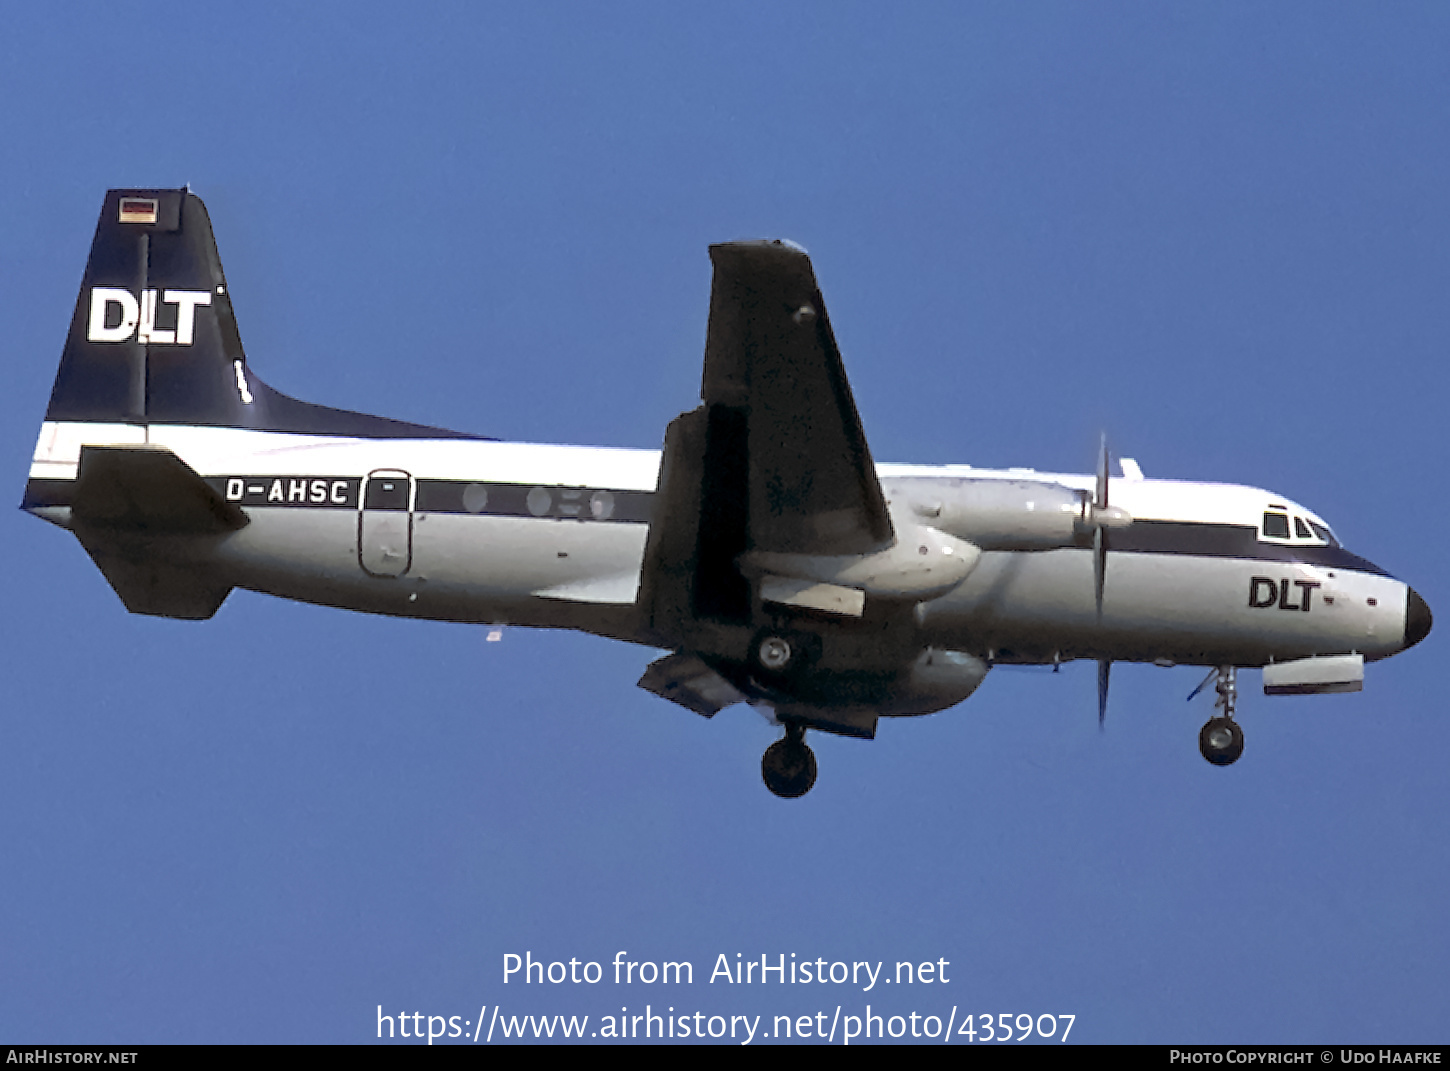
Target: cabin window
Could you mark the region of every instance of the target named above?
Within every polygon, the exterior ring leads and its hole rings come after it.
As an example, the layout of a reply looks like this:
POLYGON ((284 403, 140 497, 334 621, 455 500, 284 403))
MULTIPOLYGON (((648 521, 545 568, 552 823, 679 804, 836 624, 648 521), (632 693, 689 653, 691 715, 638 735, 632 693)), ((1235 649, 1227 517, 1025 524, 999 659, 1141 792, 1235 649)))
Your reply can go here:
POLYGON ((1294 524, 1294 528, 1296 537, 1302 539, 1312 539, 1314 538, 1310 530, 1305 521, 1300 517, 1296 516, 1293 518, 1294 524))
POLYGON ((1267 511, 1263 514, 1262 531, 1264 536, 1268 538, 1283 539, 1290 538, 1289 518, 1287 514, 1267 511))
POLYGON ((1340 543, 1332 531, 1325 526, 1312 521, 1308 522, 1316 537, 1333 547, 1339 547, 1340 543))

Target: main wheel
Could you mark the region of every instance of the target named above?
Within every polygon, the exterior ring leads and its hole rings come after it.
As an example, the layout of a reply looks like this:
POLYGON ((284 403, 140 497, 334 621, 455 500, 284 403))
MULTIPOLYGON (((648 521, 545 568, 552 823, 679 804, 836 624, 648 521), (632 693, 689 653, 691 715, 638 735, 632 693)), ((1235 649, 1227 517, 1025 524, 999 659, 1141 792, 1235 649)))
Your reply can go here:
POLYGON ((781 798, 798 798, 808 792, 815 782, 817 774, 816 759, 810 747, 801 740, 788 735, 772 745, 765 751, 762 761, 762 777, 770 791, 781 798))
POLYGON ((796 680, 814 658, 819 642, 807 634, 767 629, 756 634, 749 650, 750 669, 761 682, 772 685, 787 685, 796 680))
POLYGON ((1206 760, 1214 765, 1225 766, 1233 763, 1241 756, 1244 746, 1244 736, 1242 730, 1233 719, 1225 717, 1215 717, 1205 724, 1199 733, 1199 745, 1201 753, 1206 760))
POLYGON ((788 636, 773 634, 765 634, 758 640, 754 653, 760 667, 770 673, 779 675, 785 673, 799 656, 799 652, 788 636))

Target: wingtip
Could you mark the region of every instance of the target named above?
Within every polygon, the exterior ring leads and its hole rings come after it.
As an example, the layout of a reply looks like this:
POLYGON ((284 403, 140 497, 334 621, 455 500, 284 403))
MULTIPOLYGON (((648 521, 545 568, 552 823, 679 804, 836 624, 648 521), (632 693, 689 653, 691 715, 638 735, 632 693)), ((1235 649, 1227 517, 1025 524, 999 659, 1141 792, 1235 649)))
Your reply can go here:
POLYGON ((771 239, 745 239, 713 244, 709 247, 712 256, 723 252, 778 251, 788 252, 809 257, 809 252, 803 245, 788 239, 775 238, 771 239))

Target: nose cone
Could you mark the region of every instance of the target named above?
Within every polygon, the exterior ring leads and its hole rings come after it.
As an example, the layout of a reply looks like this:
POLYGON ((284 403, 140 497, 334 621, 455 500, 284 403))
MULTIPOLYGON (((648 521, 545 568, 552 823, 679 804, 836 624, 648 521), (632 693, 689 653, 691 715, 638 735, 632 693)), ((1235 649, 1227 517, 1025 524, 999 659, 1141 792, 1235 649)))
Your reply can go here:
POLYGON ((1433 620, 1430 609, 1424 599, 1412 589, 1408 589, 1404 638, 1405 649, 1418 643, 1430 632, 1433 620))

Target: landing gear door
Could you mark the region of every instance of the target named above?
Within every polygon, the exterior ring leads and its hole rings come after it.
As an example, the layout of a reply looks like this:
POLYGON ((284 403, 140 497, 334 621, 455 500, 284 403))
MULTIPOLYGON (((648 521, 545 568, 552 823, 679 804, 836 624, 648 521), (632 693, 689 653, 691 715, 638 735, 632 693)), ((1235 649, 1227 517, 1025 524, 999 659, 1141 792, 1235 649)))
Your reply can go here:
POLYGON ((359 559, 362 570, 376 577, 395 577, 406 573, 411 565, 412 543, 412 516, 414 497, 414 482, 409 473, 399 470, 376 470, 368 475, 363 491, 359 516, 359 559))

